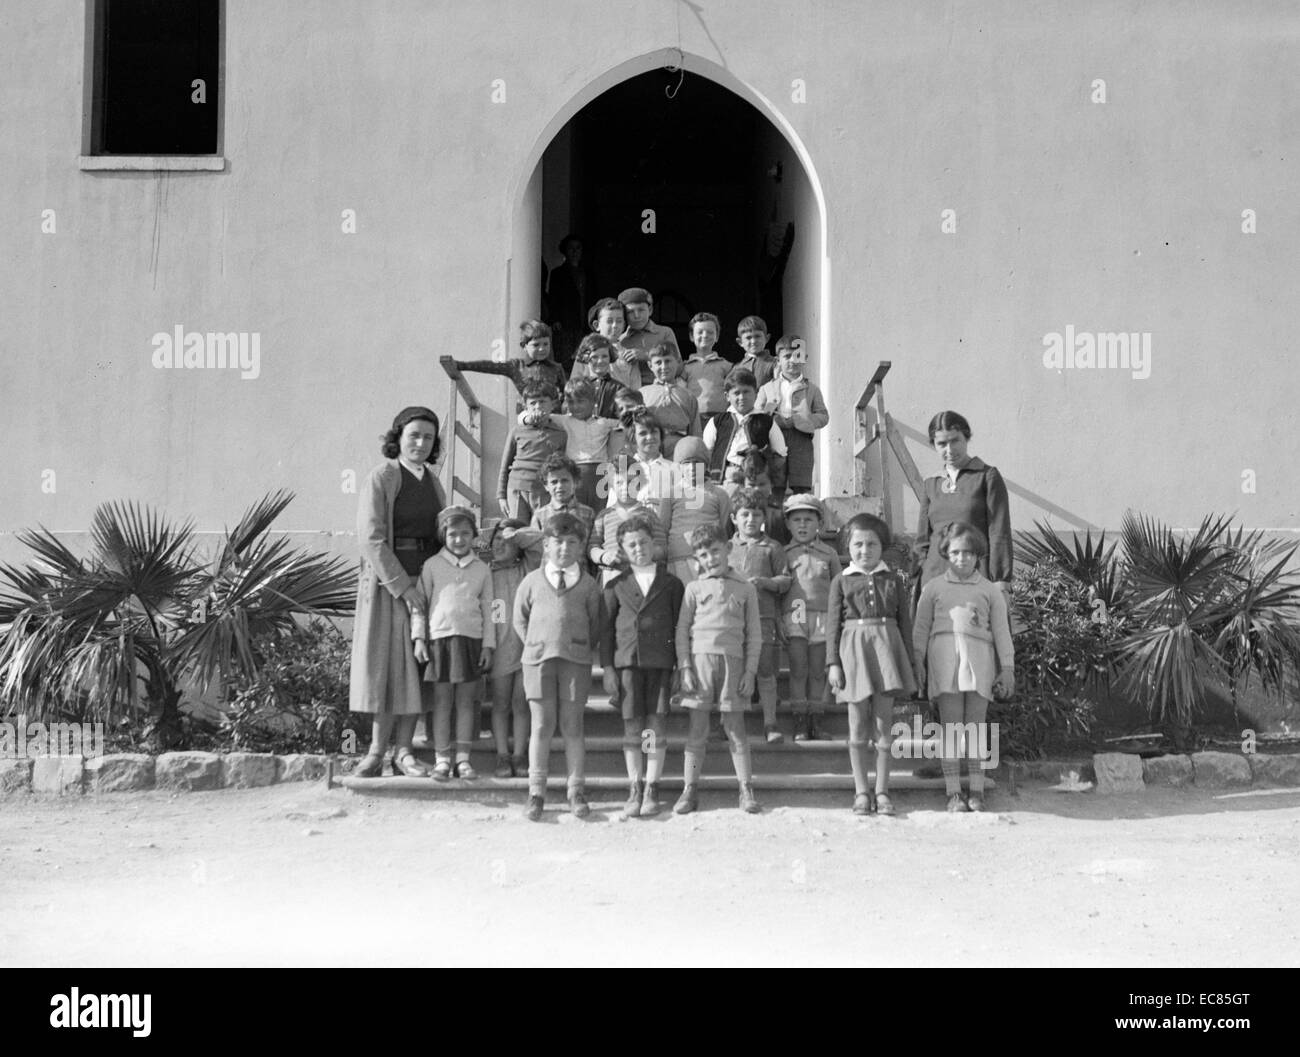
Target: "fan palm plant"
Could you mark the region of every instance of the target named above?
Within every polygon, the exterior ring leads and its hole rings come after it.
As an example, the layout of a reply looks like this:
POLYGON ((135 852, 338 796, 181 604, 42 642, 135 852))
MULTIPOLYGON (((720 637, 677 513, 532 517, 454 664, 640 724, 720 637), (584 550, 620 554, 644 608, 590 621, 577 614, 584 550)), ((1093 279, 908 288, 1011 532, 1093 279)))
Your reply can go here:
POLYGON ((258 662, 251 644, 258 633, 286 628, 296 614, 345 615, 353 608, 356 572, 341 559, 310 553, 270 535, 270 525, 292 500, 292 493, 281 491, 261 498, 224 537, 211 562, 201 558, 191 522, 177 524, 134 502, 101 505, 91 521, 89 554, 80 559, 44 527, 20 534, 20 540, 37 554, 32 566, 0 566, 0 702, 7 710, 122 723, 148 722, 145 738, 161 749, 179 741, 181 686, 192 678, 201 691, 235 673, 254 674, 258 662))
POLYGON ((1286 572, 1297 547, 1266 540, 1260 532, 1233 531, 1228 516, 1207 516, 1193 533, 1181 534, 1158 521, 1128 512, 1123 519, 1122 536, 1135 630, 1116 645, 1121 686, 1138 693, 1146 702, 1153 719, 1171 727, 1176 743, 1185 743, 1212 687, 1224 690, 1234 699, 1255 675, 1265 691, 1281 690, 1286 676, 1300 661, 1300 579, 1286 572))

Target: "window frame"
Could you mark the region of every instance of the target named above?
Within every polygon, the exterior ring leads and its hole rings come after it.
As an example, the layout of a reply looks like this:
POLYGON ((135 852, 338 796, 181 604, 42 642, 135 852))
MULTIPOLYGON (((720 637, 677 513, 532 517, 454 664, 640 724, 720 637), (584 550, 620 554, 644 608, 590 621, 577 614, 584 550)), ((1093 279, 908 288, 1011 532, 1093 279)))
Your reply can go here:
POLYGON ((225 113, 227 0, 218 0, 218 24, 216 150, 210 154, 178 154, 156 155, 112 154, 103 152, 105 104, 100 88, 97 63, 101 55, 106 21, 105 0, 84 0, 83 87, 81 153, 78 158, 78 167, 83 171, 224 171, 226 166, 225 150, 225 113))

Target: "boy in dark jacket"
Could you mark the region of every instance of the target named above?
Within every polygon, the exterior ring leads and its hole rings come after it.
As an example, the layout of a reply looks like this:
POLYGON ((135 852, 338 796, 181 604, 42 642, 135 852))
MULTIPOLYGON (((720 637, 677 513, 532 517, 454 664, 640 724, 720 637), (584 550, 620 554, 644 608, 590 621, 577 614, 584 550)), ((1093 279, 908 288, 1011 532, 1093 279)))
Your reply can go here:
POLYGON ((665 726, 676 659, 675 632, 684 592, 683 583, 653 559, 654 527, 647 518, 633 515, 617 527, 617 540, 629 567, 604 588, 604 604, 612 634, 603 635, 601 652, 605 688, 612 702, 620 705, 624 724, 624 753, 629 779, 629 794, 624 810, 625 817, 653 816, 659 812, 658 789, 666 752, 665 726), (650 757, 643 779, 642 752, 650 757))

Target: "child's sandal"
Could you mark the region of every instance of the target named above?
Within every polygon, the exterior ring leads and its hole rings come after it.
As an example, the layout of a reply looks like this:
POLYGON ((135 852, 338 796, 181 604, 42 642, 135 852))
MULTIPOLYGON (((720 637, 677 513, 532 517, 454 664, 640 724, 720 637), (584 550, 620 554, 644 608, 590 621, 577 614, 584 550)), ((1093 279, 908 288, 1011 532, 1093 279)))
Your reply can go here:
POLYGON ((498 755, 494 772, 494 777, 499 778, 511 778, 513 774, 512 768, 509 756, 505 755, 498 755))
POLYGON ((352 777, 365 778, 379 777, 382 773, 384 757, 380 754, 371 753, 364 756, 352 772, 352 777))
POLYGON ((874 810, 883 816, 893 816, 897 813, 890 797, 887 793, 874 794, 874 810))
POLYGON ((457 779, 470 780, 474 780, 478 778, 477 773, 468 760, 456 762, 454 772, 457 779))
POLYGON ((419 778, 429 777, 430 771, 423 763, 418 760, 410 749, 404 749, 396 752, 393 757, 392 766, 395 775, 419 778))
POLYGON ((435 765, 432 772, 432 777, 436 780, 441 781, 445 781, 449 779, 451 775, 451 763, 446 760, 439 760, 435 765))
POLYGON ((866 816, 871 813, 870 795, 866 793, 860 793, 855 795, 852 810, 855 815, 866 816))

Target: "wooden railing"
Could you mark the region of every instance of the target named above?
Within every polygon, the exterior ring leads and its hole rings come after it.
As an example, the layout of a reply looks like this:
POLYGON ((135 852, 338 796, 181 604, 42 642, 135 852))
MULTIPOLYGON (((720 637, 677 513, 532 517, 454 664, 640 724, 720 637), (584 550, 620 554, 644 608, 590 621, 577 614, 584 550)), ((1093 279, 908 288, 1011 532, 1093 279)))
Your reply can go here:
POLYGON ((473 510, 477 521, 482 522, 482 495, 477 485, 481 480, 482 441, 481 418, 481 406, 471 387, 450 356, 442 356, 439 361, 452 382, 449 412, 447 422, 452 426, 447 431, 447 450, 444 456, 444 465, 448 478, 443 484, 452 502, 461 503, 473 510), (466 413, 463 422, 458 412, 462 402, 466 413))
MULTIPOLYGON (((855 405, 854 478, 854 492, 860 495, 871 495, 871 476, 868 470, 867 456, 875 442, 884 440, 917 498, 922 499, 924 492, 923 479, 906 447, 904 439, 884 405, 883 382, 892 365, 890 361, 879 361, 877 368, 855 405), (870 423, 868 414, 874 396, 876 404, 876 423, 870 423)), ((888 454, 882 445, 880 453, 881 472, 880 491, 884 519, 892 528, 896 527, 892 512, 888 454)))

